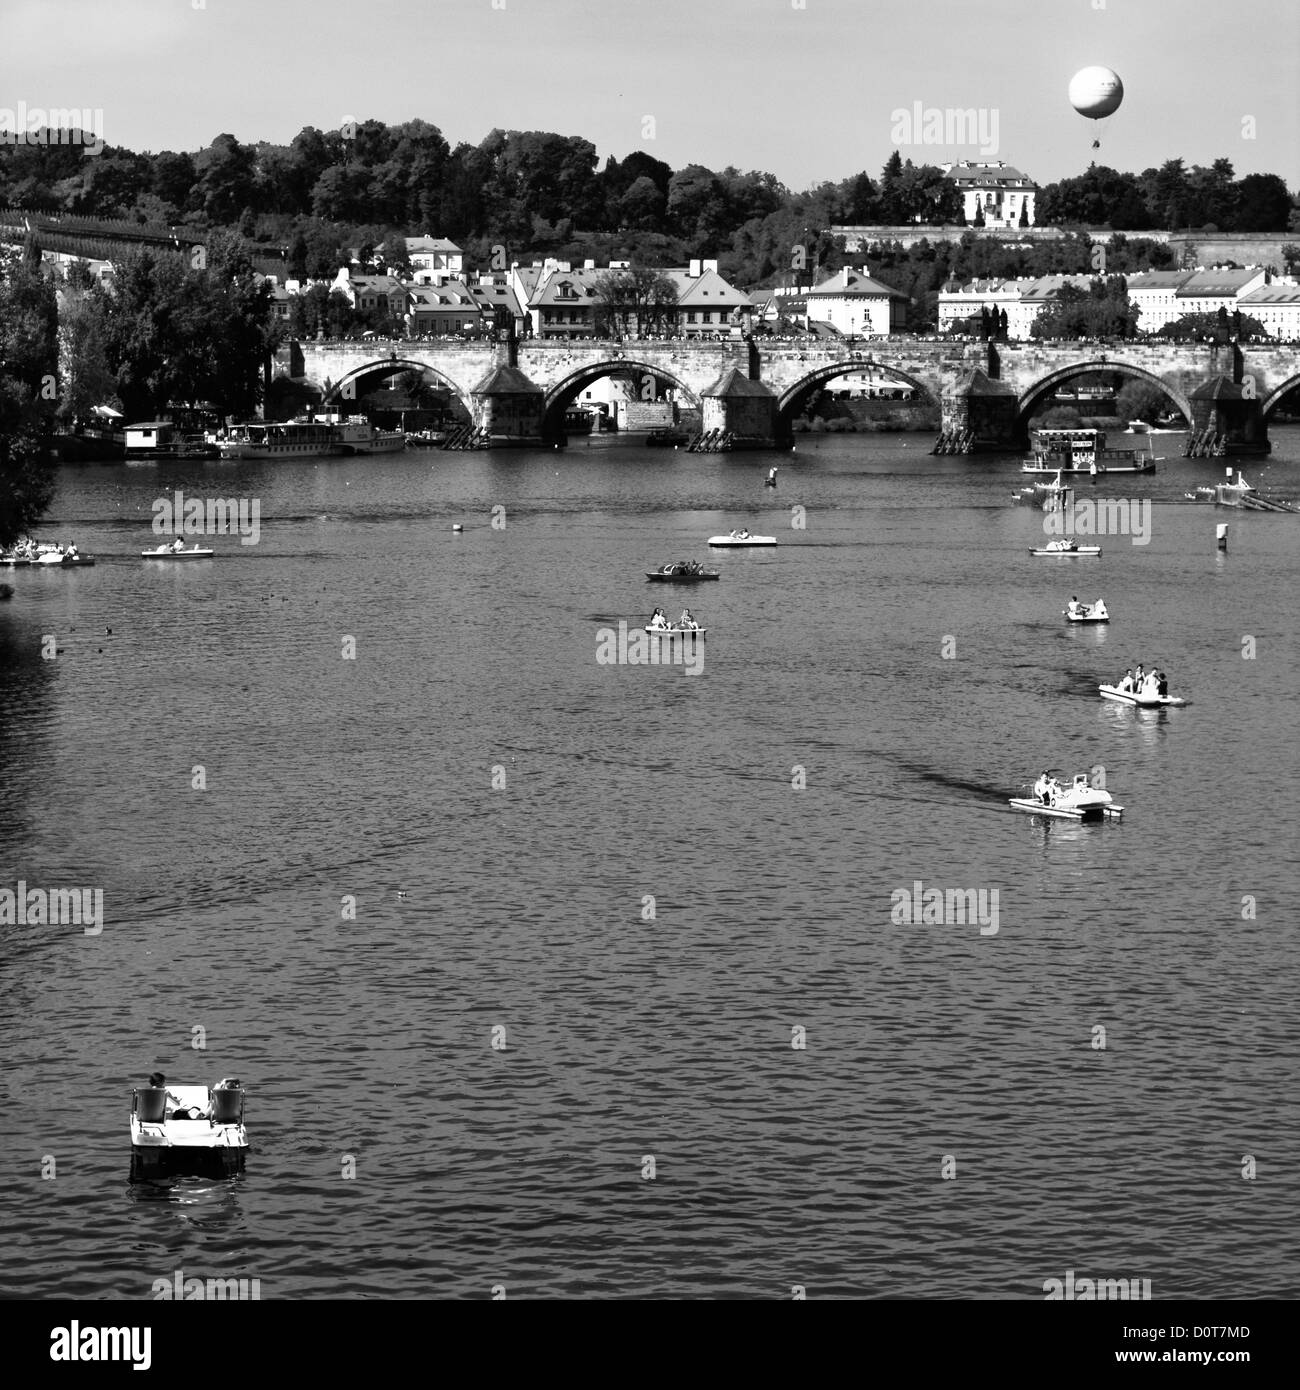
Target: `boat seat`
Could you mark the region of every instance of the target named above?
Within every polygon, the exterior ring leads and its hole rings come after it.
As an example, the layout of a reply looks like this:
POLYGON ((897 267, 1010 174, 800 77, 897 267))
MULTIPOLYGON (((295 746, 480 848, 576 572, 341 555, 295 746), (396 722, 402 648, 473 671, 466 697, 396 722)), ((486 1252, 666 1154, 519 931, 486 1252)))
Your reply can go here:
POLYGON ((163 1123, 166 1118, 166 1089, 157 1087, 141 1087, 133 1092, 135 1113, 142 1123, 163 1123))
POLYGON ((214 1087, 211 1091, 212 1108, 211 1117, 213 1124, 237 1124, 242 1122, 245 1092, 241 1088, 229 1087, 214 1087))

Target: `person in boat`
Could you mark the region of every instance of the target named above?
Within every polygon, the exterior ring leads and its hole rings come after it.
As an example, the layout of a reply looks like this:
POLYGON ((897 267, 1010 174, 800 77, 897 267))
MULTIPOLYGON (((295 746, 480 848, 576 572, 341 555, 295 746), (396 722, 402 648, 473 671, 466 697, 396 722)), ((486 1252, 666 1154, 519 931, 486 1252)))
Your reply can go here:
POLYGON ((1116 688, 1121 692, 1126 693, 1131 693, 1134 689, 1134 676, 1132 668, 1128 668, 1123 678, 1118 684, 1116 688))
POLYGON ((1164 671, 1158 673, 1157 678, 1157 693, 1162 698, 1166 698, 1168 694, 1168 683, 1164 671))
POLYGON ((662 608, 657 607, 654 612, 648 626, 655 629, 662 628, 667 626, 667 620, 662 608))
POLYGON ((1133 683, 1133 690, 1140 694, 1145 680, 1145 671, 1143 665, 1139 663, 1136 670, 1133 683))
POLYGON ((149 1087, 165 1089, 166 1095, 166 1116, 171 1119, 197 1119, 204 1118, 208 1112, 201 1106, 187 1105, 166 1086, 165 1074, 156 1072, 149 1076, 149 1087))
POLYGON ((181 552, 184 548, 184 542, 182 536, 177 536, 170 547, 173 552, 181 552))
POLYGON ((694 619, 689 610, 684 608, 678 622, 679 628, 693 630, 698 628, 698 624, 694 619))
POLYGON ((1081 606, 1076 596, 1072 596, 1068 608, 1069 616, 1082 616, 1081 606))
POLYGON ((1034 786, 1034 796, 1046 805, 1052 804, 1057 786, 1056 779, 1045 769, 1041 776, 1034 786))

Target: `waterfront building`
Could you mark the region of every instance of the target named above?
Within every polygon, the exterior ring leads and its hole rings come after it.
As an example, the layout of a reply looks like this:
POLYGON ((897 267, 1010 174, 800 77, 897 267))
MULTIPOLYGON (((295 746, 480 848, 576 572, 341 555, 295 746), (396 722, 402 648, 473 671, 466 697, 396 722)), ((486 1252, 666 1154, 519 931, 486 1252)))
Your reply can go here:
POLYGON ((1258 321, 1273 338, 1288 342, 1300 341, 1300 288, 1294 280, 1273 279, 1270 283, 1266 283, 1238 297, 1237 306, 1243 316, 1249 315, 1258 321))
POLYGON ((426 236, 404 237, 413 280, 417 283, 429 283, 434 275, 440 273, 447 277, 460 278, 463 273, 463 254, 461 249, 448 239, 426 236))
POLYGON ((986 162, 960 161, 941 165, 942 172, 955 183, 963 199, 963 211, 967 225, 976 224, 978 214, 982 211, 984 224, 989 229, 1017 228, 1023 224, 1031 227, 1035 221, 1035 202, 1037 187, 1024 173, 1002 161, 986 162))
POLYGON ((685 268, 668 268, 663 272, 677 287, 677 304, 669 319, 673 331, 687 338, 745 333, 752 329, 753 305, 749 295, 733 286, 719 274, 716 259, 692 259, 685 268))
POLYGON ((828 323, 844 336, 883 336, 905 329, 908 298, 902 292, 871 278, 864 267, 861 271, 846 267, 806 293, 807 320, 828 323))
POLYGON ((1007 313, 1009 337, 1012 318, 1016 314, 1025 280, 1010 277, 1010 279, 976 279, 963 284, 951 280, 943 286, 937 297, 937 326, 940 333, 961 331, 958 327, 973 318, 978 320, 982 309, 1007 313))
POLYGON ((1130 302, 1141 311, 1137 323, 1139 333, 1148 334, 1157 332, 1167 324, 1176 320, 1184 311, 1179 308, 1176 299, 1177 292, 1195 273, 1190 270, 1148 271, 1126 277, 1127 292, 1130 302))
POLYGON ((399 278, 389 275, 367 275, 353 274, 348 267, 342 267, 329 288, 343 293, 356 311, 379 310, 400 319, 407 310, 407 292, 399 278))
POLYGON ((492 326, 490 317, 485 321, 484 312, 470 286, 460 279, 441 279, 435 284, 413 283, 403 286, 406 301, 405 320, 408 332, 414 336, 442 336, 462 333, 477 336, 492 326))
POLYGON ((1213 267, 1209 269, 1200 268, 1175 291, 1175 318, 1193 314, 1214 314, 1222 307, 1230 315, 1237 309, 1239 298, 1265 285, 1269 273, 1261 267, 1213 267))

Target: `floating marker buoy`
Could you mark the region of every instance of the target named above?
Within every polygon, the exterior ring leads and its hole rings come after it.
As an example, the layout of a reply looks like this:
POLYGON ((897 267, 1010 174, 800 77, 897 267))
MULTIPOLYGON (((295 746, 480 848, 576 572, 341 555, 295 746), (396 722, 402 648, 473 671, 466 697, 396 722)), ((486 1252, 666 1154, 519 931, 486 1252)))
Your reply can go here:
POLYGON ((1228 523, 1218 524, 1216 533, 1217 543, 1217 548, 1223 551, 1227 550, 1228 523))
POLYGON ((454 533, 459 533, 463 531, 463 525, 458 523, 453 525, 452 529, 454 533))

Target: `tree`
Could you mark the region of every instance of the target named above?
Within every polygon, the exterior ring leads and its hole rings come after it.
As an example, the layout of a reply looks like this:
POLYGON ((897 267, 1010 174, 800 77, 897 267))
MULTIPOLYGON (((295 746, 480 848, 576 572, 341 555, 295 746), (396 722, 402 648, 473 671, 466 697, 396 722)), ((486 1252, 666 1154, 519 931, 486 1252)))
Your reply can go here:
POLYGON ((29 235, 21 255, 9 247, 0 247, 0 546, 9 546, 35 524, 48 508, 56 489, 55 461, 50 446, 55 408, 58 364, 57 307, 52 284, 40 267, 40 249, 29 235))
POLYGON ((642 174, 628 188, 617 201, 619 226, 637 230, 658 230, 662 225, 666 209, 666 197, 651 178, 642 174))
POLYGON ((597 327, 606 331, 612 329, 622 335, 635 331, 641 334, 653 334, 670 321, 678 298, 676 286, 672 279, 655 267, 633 265, 624 270, 606 271, 594 277, 593 284, 597 294, 596 319, 597 327))
POLYGON ((109 366, 105 345, 104 324, 107 293, 94 284, 75 283, 71 275, 63 288, 58 317, 58 335, 61 390, 58 415, 66 421, 87 417, 95 406, 117 401, 116 379, 109 366))
POLYGON ((1125 425, 1135 419, 1151 421, 1163 415, 1171 408, 1172 398, 1165 390, 1141 379, 1130 378, 1123 383, 1116 395, 1116 416, 1125 425))
POLYGON ((1244 177, 1238 185, 1238 217, 1236 230, 1244 232, 1274 232, 1287 230, 1291 201, 1285 182, 1275 174, 1251 174, 1244 177))
POLYGON ((220 225, 235 222, 242 208, 251 204, 254 197, 254 150, 245 146, 228 133, 217 136, 207 150, 200 152, 194 162, 201 208, 212 223, 220 225))

